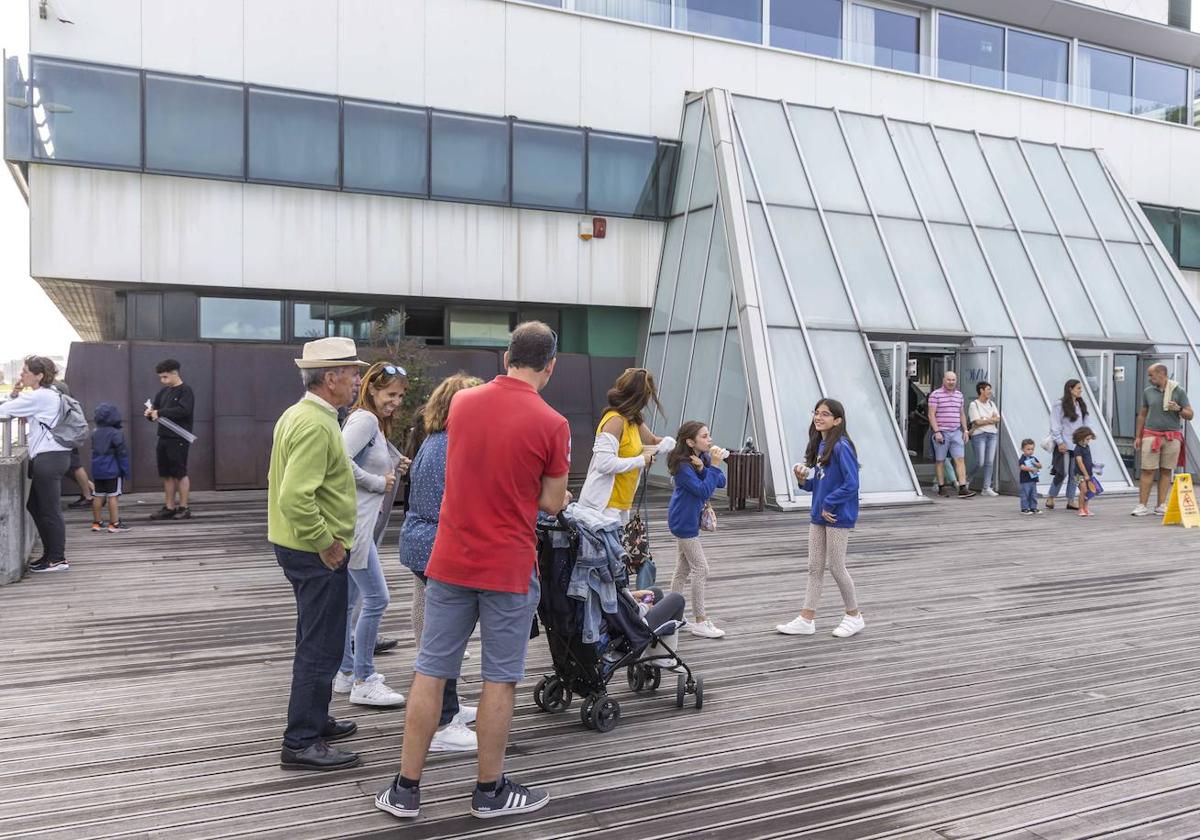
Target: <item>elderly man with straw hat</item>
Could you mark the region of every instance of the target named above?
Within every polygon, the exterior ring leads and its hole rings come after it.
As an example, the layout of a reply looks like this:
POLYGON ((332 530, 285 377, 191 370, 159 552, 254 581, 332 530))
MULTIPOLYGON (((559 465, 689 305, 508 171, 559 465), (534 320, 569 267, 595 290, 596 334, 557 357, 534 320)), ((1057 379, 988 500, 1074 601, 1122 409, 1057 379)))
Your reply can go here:
POLYGON ((290 700, 280 762, 282 768, 298 770, 334 770, 357 766, 359 755, 329 746, 329 742, 353 735, 357 728, 353 722, 338 722, 328 715, 333 680, 342 658, 346 632, 348 579, 345 563, 354 536, 357 507, 355 483, 338 424, 337 409, 351 402, 358 389, 362 363, 351 338, 323 338, 304 345, 301 359, 296 360, 306 392, 302 399, 283 413, 275 426, 268 480, 268 535, 278 561, 294 591, 298 615, 290 700))

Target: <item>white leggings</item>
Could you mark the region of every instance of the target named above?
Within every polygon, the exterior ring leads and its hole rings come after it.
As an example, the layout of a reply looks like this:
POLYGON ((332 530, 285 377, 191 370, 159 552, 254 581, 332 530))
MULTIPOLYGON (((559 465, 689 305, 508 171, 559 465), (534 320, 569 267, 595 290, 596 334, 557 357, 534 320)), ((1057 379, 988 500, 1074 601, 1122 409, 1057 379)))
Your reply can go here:
POLYGON ((846 565, 847 548, 851 529, 843 528, 830 528, 822 525, 810 524, 809 537, 809 578, 803 608, 814 612, 820 600, 826 566, 828 566, 841 593, 846 613, 857 610, 855 587, 846 565))

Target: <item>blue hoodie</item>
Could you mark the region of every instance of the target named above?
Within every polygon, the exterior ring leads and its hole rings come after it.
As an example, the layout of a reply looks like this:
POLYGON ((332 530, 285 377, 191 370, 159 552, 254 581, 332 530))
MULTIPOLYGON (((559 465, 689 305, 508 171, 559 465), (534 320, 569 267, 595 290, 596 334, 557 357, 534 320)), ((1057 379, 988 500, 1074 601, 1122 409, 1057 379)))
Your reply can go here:
POLYGON ((699 537, 701 513, 705 504, 714 494, 716 490, 726 486, 725 474, 717 467, 712 466, 710 456, 706 453, 701 456, 704 466, 699 472, 689 463, 682 463, 674 476, 674 490, 668 507, 668 526, 675 538, 684 539, 699 537))
MULTIPOLYGON (((835 445, 833 455, 827 467, 814 466, 800 489, 812 493, 811 523, 838 528, 854 528, 858 517, 859 503, 859 465, 853 448, 847 439, 841 438, 835 445), (822 511, 830 511, 837 519, 832 524, 823 518, 822 511)), ((818 450, 818 462, 825 448, 823 440, 818 450)))
POLYGON ((111 404, 101 403, 95 409, 93 418, 95 427, 92 437, 92 478, 104 480, 119 478, 129 479, 131 473, 129 455, 125 439, 121 430, 122 418, 118 409, 111 404))

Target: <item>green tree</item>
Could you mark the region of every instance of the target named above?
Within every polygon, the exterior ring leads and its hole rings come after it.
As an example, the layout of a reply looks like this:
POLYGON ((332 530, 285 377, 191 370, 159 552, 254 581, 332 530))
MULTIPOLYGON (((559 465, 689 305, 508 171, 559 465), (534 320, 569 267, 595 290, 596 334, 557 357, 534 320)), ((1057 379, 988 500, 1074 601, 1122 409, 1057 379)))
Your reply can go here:
POLYGON ((391 442, 402 451, 417 412, 426 401, 437 383, 434 371, 438 364, 423 341, 404 337, 404 326, 407 316, 400 311, 391 311, 372 324, 370 343, 374 351, 371 355, 377 360, 386 360, 402 368, 407 372, 408 388, 392 425, 391 442))

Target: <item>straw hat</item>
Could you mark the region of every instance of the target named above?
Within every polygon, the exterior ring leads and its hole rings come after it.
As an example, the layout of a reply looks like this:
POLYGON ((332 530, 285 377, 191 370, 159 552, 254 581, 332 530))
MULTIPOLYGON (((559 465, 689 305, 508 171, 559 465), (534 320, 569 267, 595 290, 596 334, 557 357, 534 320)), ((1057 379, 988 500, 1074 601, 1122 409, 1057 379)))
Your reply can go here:
POLYGON ((329 337, 312 341, 303 345, 302 358, 294 360, 298 368, 305 369, 349 366, 353 365, 368 366, 368 363, 358 359, 355 343, 352 339, 341 337, 329 337))

